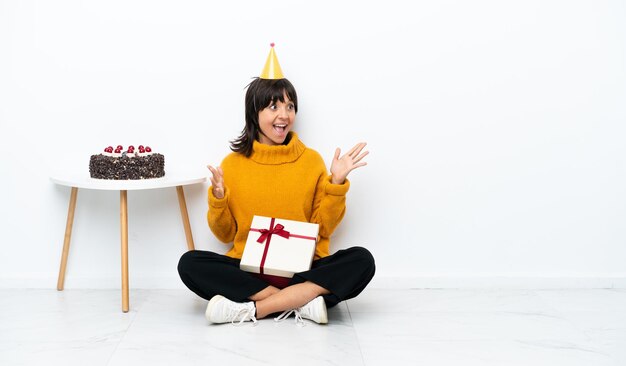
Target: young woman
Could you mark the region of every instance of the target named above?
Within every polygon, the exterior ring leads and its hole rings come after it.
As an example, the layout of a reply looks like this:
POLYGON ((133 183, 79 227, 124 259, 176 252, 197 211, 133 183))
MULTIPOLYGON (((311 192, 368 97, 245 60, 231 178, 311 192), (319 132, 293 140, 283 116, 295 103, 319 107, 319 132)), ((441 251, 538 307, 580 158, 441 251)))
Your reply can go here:
POLYGON ((208 224, 217 238, 226 243, 234 243, 226 255, 205 251, 189 251, 181 257, 178 268, 181 279, 192 291, 209 301, 206 312, 207 319, 212 323, 254 321, 284 310, 283 316, 294 312, 297 320, 303 318, 322 324, 328 322, 326 309, 358 295, 371 280, 375 272, 374 258, 366 248, 355 247, 330 253, 330 237, 344 216, 346 195, 349 188, 348 173, 367 164, 361 160, 369 153, 363 150, 365 143, 358 143, 343 156, 337 148, 328 174, 323 160, 317 152, 307 147, 293 130, 298 105, 295 87, 279 73, 277 78, 264 78, 260 77, 249 83, 245 99, 245 112, 246 124, 241 135, 231 143, 231 152, 223 161, 220 167, 209 166, 212 186, 208 190, 208 224), (315 256, 310 270, 296 274, 282 283, 240 270, 239 265, 254 214, 319 224, 319 239, 316 245, 315 256))

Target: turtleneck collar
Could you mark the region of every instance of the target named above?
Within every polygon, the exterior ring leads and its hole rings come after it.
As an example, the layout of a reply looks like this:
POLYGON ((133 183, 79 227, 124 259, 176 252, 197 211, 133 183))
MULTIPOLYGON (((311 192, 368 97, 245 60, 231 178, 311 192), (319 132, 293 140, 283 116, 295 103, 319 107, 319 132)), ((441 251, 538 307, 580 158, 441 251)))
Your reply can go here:
POLYGON ((254 161, 261 164, 274 165, 289 163, 297 160, 302 154, 305 151, 306 147, 299 139, 295 132, 291 131, 288 137, 290 139, 287 145, 271 145, 263 144, 257 141, 253 141, 253 152, 250 158, 254 161))

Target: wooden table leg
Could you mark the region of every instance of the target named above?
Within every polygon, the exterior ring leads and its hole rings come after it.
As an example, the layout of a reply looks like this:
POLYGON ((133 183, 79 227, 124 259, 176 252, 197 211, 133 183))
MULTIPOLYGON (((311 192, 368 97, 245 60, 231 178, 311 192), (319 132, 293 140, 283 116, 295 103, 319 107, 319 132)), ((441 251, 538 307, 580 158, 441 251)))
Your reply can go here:
POLYGON ((129 312, 129 293, 128 258, 128 225, 127 202, 127 190, 120 190, 120 209, 121 231, 121 248, 122 270, 122 308, 123 312, 129 312))
POLYGON ((176 187, 180 209, 188 248, 190 251, 195 249, 191 228, 190 226, 188 213, 184 193, 183 186, 178 186, 176 187))
POLYGON ((65 235, 61 261, 57 285, 57 290, 62 291, 64 288, 64 283, 67 261, 69 253, 70 244, 72 228, 77 197, 78 187, 71 187, 71 192, 66 225, 65 235))

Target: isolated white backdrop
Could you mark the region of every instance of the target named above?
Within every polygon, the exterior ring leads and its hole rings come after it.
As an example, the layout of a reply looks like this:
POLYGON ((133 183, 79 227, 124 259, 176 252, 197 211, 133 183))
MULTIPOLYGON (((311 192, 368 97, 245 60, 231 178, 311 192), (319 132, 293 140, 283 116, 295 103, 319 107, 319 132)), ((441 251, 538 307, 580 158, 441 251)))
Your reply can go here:
MULTIPOLYGON (((207 163, 218 164, 243 126, 243 95, 250 78, 259 74, 272 41, 286 75, 299 91, 300 109, 295 130, 329 162, 336 146, 346 149, 359 141, 368 141, 368 166, 352 174, 346 217, 333 239, 333 249, 362 244, 376 255, 378 270, 374 286, 626 286, 626 146, 626 7, 624 1, 401 1, 233 2, 129 0, 99 2, 0 0, 0 207, 3 254, 0 258, 0 287, 55 287, 70 189, 53 185, 48 174, 59 169, 88 170, 88 156, 108 145, 149 144, 166 155, 168 170, 204 169, 207 163)), ((130 267, 131 287, 181 287, 175 267, 186 246, 174 189, 129 193, 130 267)), ((118 193, 80 190, 65 287, 120 287, 118 193)), ((205 222, 207 185, 186 189, 196 248, 224 252, 227 248, 212 236, 205 222)))

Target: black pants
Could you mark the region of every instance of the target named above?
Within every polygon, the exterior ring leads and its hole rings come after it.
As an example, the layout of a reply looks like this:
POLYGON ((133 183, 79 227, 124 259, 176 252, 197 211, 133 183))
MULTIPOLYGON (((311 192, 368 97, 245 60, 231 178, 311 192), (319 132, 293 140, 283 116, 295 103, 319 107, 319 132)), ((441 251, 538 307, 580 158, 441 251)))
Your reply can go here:
MULTIPOLYGON (((249 297, 268 287, 268 283, 250 273, 243 271, 239 268, 240 260, 211 252, 194 250, 186 252, 181 258, 178 265, 179 275, 186 286, 200 297, 208 300, 219 293, 232 301, 241 302, 249 301, 249 297)), ((334 254, 313 262, 310 270, 295 274, 290 281, 289 285, 310 281, 330 291, 331 293, 323 296, 328 307, 334 306, 340 302, 357 296, 367 285, 373 277, 375 272, 375 262, 373 257, 367 249, 360 247, 354 247, 338 251, 334 254)))

